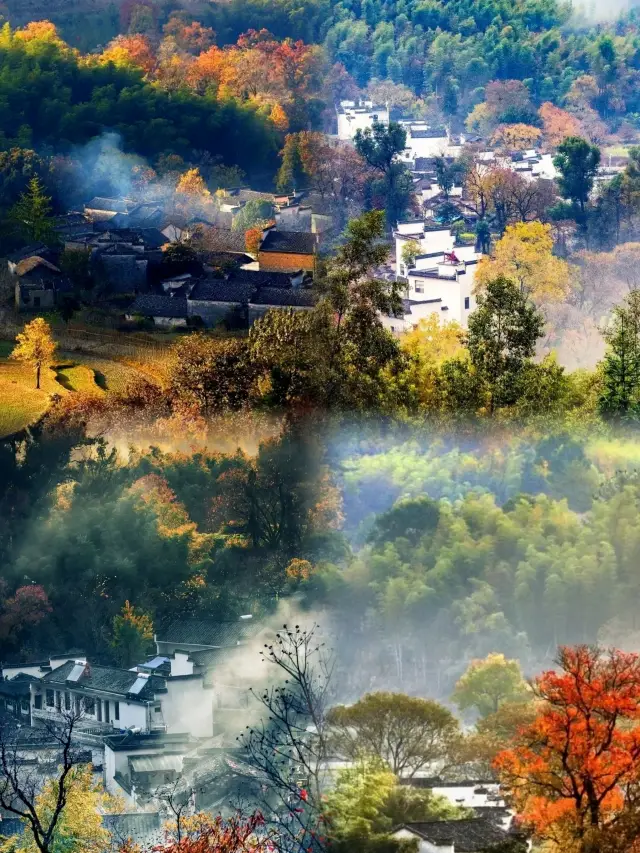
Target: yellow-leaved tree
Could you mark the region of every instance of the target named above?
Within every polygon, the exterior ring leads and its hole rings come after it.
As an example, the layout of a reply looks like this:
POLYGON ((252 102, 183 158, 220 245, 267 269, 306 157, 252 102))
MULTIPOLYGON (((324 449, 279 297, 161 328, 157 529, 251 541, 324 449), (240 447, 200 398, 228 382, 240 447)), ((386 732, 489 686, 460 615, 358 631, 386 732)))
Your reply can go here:
POLYGON ((53 338, 50 325, 43 318, 39 317, 25 325, 23 332, 16 335, 16 344, 10 356, 13 359, 31 364, 35 368, 36 380, 36 389, 40 388, 41 369, 49 366, 53 361, 57 345, 53 338))
POLYGON ((476 276, 476 289, 482 291, 487 283, 500 277, 504 277, 513 281, 520 287, 522 293, 526 294, 536 303, 555 303, 563 301, 570 293, 572 279, 576 278, 574 268, 564 260, 553 255, 553 239, 550 225, 535 221, 508 226, 503 237, 496 243, 491 257, 482 258, 478 265, 476 276))
POLYGON ((434 312, 428 318, 424 318, 415 328, 403 335, 400 342, 402 349, 410 358, 410 367, 407 374, 419 402, 423 407, 430 408, 435 405, 438 377, 438 369, 443 361, 461 355, 464 351, 462 328, 455 322, 440 322, 440 317, 434 312))
POLYGON ((137 609, 127 600, 123 606, 121 612, 113 618, 113 637, 112 644, 119 656, 123 665, 128 667, 137 662, 147 654, 154 636, 152 620, 149 615, 137 609))
MULTIPOLYGON (((69 772, 70 778, 65 785, 66 801, 56 824, 53 836, 48 846, 48 853, 70 853, 70 851, 82 851, 82 853, 101 853, 109 847, 110 833, 102 826, 102 815, 118 808, 118 802, 106 794, 101 784, 93 779, 91 765, 75 765, 69 772)), ((50 818, 57 806, 59 779, 53 778, 46 781, 35 800, 35 809, 43 826, 48 825, 50 818)), ((11 850, 17 853, 41 853, 28 824, 23 834, 10 839, 11 850)))

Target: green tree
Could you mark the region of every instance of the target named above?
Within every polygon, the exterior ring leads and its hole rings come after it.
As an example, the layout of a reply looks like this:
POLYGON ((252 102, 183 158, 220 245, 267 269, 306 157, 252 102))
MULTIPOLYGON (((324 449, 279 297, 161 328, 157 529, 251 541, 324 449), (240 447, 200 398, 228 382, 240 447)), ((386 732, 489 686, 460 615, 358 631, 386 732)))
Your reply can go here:
POLYGON ((497 713, 503 702, 526 701, 531 698, 530 692, 521 672, 519 664, 516 660, 507 660, 503 654, 490 654, 483 660, 472 661, 466 671, 458 681, 452 695, 452 699, 462 711, 475 708, 482 717, 497 713))
POLYGON ((603 333, 608 346, 602 366, 603 378, 603 390, 599 400, 599 410, 605 419, 623 421, 638 421, 640 417, 640 291, 634 290, 626 298, 623 304, 614 308, 610 322, 603 333))
POLYGON ((594 183, 594 179, 600 162, 600 149, 581 138, 573 136, 565 139, 558 147, 553 162, 560 173, 558 184, 562 196, 570 200, 579 207, 581 220, 584 220, 585 210, 594 183))
POLYGON ((13 359, 31 364, 35 368, 36 382, 36 389, 40 389, 41 370, 52 364, 57 346, 53 338, 50 325, 42 318, 38 317, 26 324, 22 332, 16 336, 16 344, 10 356, 13 359))
POLYGON ((299 136, 296 134, 288 134, 285 139, 285 144, 280 154, 281 160, 281 164, 276 177, 276 183, 277 189, 281 192, 289 192, 293 190, 301 188, 305 180, 305 174, 300 149, 299 136))
POLYGON ((403 262, 407 268, 411 268, 414 266, 416 258, 421 253, 421 247, 419 242, 415 240, 409 240, 402 246, 401 257, 403 262))
POLYGON ((541 314, 531 305, 515 283, 502 276, 487 283, 484 293, 477 295, 478 308, 469 316, 467 342, 471 363, 487 386, 489 397, 489 414, 493 414, 496 408, 513 403, 518 398, 518 385, 523 371, 534 354, 536 342, 543 334, 544 322, 541 314))
POLYGON ((398 161, 398 156, 406 147, 406 132, 402 126, 391 121, 388 127, 380 123, 374 123, 372 127, 357 131, 354 141, 358 153, 368 164, 382 176, 382 190, 384 195, 387 224, 391 229, 404 214, 409 204, 413 187, 410 174, 404 164, 398 161))
POLYGON ((424 766, 446 757, 449 749, 459 730, 457 721, 450 711, 434 701, 412 697, 398 693, 379 692, 366 695, 352 706, 336 706, 329 712, 328 721, 332 729, 338 751, 349 758, 365 755, 375 756, 388 764, 395 775, 411 778, 424 766))
POLYGON ((252 199, 247 202, 233 220, 233 230, 245 232, 250 229, 258 225, 262 225, 273 219, 274 211, 273 205, 270 201, 262 199, 252 199))
POLYGON ((20 236, 31 242, 42 242, 48 244, 55 242, 56 237, 53 225, 51 198, 46 195, 43 184, 35 174, 29 182, 27 189, 23 192, 16 203, 9 212, 9 219, 20 236))

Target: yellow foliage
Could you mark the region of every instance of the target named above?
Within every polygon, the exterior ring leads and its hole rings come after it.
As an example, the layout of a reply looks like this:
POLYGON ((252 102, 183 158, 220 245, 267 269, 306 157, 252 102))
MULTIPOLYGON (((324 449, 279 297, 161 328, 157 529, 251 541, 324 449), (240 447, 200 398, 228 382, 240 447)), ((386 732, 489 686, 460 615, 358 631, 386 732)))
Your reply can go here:
MULTIPOLYGON (((80 850, 84 853, 101 853, 108 848, 110 837, 109 833, 102 825, 102 814, 113 810, 115 804, 112 799, 104 790, 101 783, 95 782, 92 777, 92 769, 90 765, 72 767, 68 781, 66 804, 57 823, 52 842, 49 847, 50 853, 66 853, 70 850, 80 850)), ((59 785, 57 779, 49 779, 45 783, 35 802, 36 811, 41 822, 45 827, 49 825, 57 799, 59 785)), ((39 853, 32 832, 27 827, 22 835, 16 838, 14 848, 17 853, 39 853)))
POLYGON ((282 132, 286 132, 289 127, 289 121, 286 113, 280 104, 276 103, 272 108, 269 117, 270 121, 274 124, 277 129, 282 132))
POLYGON ((180 176, 176 188, 176 193, 182 195, 194 197, 201 199, 208 199, 211 195, 202 176, 201 176, 198 168, 193 168, 188 170, 180 176))
POLYGON ((53 339, 50 325, 40 316, 25 325, 23 332, 16 336, 16 345, 10 357, 14 359, 32 364, 36 372, 36 388, 40 388, 40 370, 50 365, 53 361, 57 345, 53 339))
POLYGON ((503 276, 513 281, 537 303, 547 303, 560 302, 566 299, 570 292, 574 268, 565 261, 552 255, 553 241, 550 225, 535 221, 508 226, 503 237, 495 245, 493 255, 487 258, 482 258, 478 265, 476 276, 476 289, 481 289, 490 281, 503 276))
POLYGON ((491 139, 492 144, 513 150, 521 151, 535 146, 541 136, 541 131, 536 127, 522 123, 516 123, 514 124, 504 124, 499 126, 494 133, 491 139))
POLYGON ((418 356, 425 361, 435 364, 439 364, 443 361, 457 355, 463 351, 462 329, 456 322, 440 323, 440 318, 436 313, 432 313, 429 317, 424 319, 413 329, 405 334, 401 340, 401 348, 410 355, 418 356))

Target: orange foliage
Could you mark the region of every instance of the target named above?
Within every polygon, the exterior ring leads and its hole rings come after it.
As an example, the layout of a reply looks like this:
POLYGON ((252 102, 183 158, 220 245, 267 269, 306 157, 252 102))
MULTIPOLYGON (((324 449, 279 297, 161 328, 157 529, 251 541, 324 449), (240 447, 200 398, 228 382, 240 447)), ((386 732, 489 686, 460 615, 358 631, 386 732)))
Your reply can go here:
POLYGON ((262 240, 263 230, 262 228, 255 227, 247 230, 245 233, 245 246, 248 252, 253 255, 257 255, 262 240))
POLYGON ((541 106, 538 113, 543 122, 543 131, 545 140, 548 145, 553 148, 557 147, 567 136, 581 136, 581 127, 579 121, 570 113, 556 106, 549 102, 545 102, 541 106))
POLYGON ((150 42, 147 36, 140 34, 121 35, 114 39, 102 53, 101 58, 103 62, 110 62, 119 67, 138 67, 148 75, 155 68, 157 60, 150 42))
POLYGON ((263 853, 272 846, 269 836, 263 829, 265 823, 261 814, 257 812, 247 818, 242 817, 239 813, 225 819, 219 816, 214 818, 202 813, 183 819, 184 834, 179 840, 170 833, 166 842, 151 850, 165 853, 216 853, 263 853))
POLYGON ((282 132, 287 132, 289 125, 289 120, 284 110, 280 104, 276 102, 272 109, 269 118, 276 128, 278 130, 282 132))
POLYGON ((15 38, 23 42, 35 41, 57 43, 62 44, 55 25, 52 22, 45 20, 39 21, 31 21, 22 29, 16 30, 15 34, 15 38))
POLYGON ((494 133, 491 140, 492 144, 518 151, 527 149, 535 146, 541 135, 541 131, 537 128, 523 123, 516 123, 514 124, 503 124, 498 127, 494 133))
POLYGON ((534 721, 519 732, 512 747, 497 755, 494 765, 522 821, 533 829, 539 838, 553 841, 564 850, 584 851, 598 841, 593 849, 602 849, 616 839, 611 849, 626 850, 640 832, 633 794, 640 778, 640 656, 613 650, 607 653, 584 646, 560 649, 559 671, 545 671, 533 684, 534 694, 544 702, 534 721))

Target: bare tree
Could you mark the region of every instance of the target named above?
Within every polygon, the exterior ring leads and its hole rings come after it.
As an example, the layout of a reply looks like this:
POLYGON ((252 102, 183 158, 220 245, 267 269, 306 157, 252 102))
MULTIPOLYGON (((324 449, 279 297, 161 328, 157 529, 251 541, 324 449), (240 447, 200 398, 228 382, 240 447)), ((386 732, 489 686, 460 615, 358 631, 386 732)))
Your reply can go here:
POLYGON ((72 770, 79 762, 79 751, 74 741, 74 734, 83 712, 70 711, 61 713, 59 720, 47 722, 43 727, 54 754, 53 768, 49 769, 25 762, 26 753, 31 749, 27 735, 35 730, 21 728, 11 720, 0 720, 0 807, 5 811, 22 819, 31 832, 37 847, 41 853, 50 853, 54 847, 55 833, 66 806, 72 779, 72 770), (55 803, 49 814, 38 813, 37 797, 49 780, 55 784, 55 803))
POLYGON ((175 825, 175 829, 171 827, 171 837, 179 845, 184 835, 183 829, 184 819, 194 813, 194 802, 196 790, 186 785, 184 780, 181 776, 173 782, 156 789, 154 797, 164 805, 165 809, 175 825))
POLYGON ((326 842, 322 800, 323 782, 327 767, 328 749, 326 719, 334 657, 319 640, 317 625, 306 631, 297 625, 291 629, 286 626, 277 635, 272 645, 266 645, 261 653, 263 660, 274 667, 274 685, 255 695, 266 711, 266 716, 259 725, 249 729, 238 739, 245 750, 245 761, 258 775, 261 805, 264 815, 275 827, 280 849, 285 851, 310 850, 323 850, 326 842))

